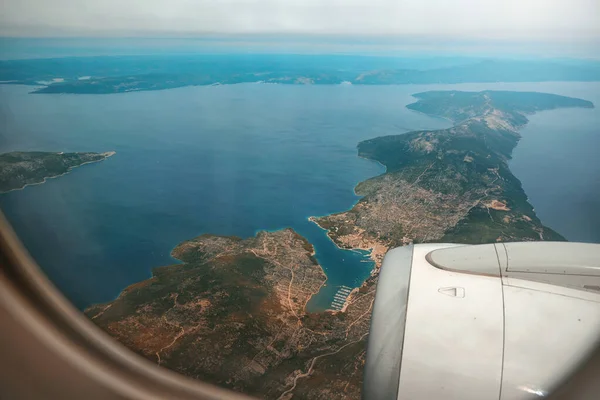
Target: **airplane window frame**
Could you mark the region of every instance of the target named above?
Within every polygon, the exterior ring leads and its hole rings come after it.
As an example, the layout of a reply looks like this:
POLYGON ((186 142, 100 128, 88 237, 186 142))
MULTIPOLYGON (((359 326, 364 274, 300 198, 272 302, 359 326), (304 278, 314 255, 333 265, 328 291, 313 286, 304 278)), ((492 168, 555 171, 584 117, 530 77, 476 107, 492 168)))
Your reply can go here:
POLYGON ((131 351, 97 327, 68 301, 48 279, 29 255, 0 211, 0 324, 3 328, 0 337, 0 354, 3 354, 0 369, 0 398, 28 398, 32 395, 42 395, 45 399, 84 398, 80 397, 70 397, 68 385, 72 384, 78 396, 85 394, 87 400, 97 399, 216 399, 247 400, 251 397, 189 378, 154 364, 131 351), (48 373, 57 375, 61 382, 45 382, 40 378, 48 373), (23 362, 16 361, 21 357, 23 362))

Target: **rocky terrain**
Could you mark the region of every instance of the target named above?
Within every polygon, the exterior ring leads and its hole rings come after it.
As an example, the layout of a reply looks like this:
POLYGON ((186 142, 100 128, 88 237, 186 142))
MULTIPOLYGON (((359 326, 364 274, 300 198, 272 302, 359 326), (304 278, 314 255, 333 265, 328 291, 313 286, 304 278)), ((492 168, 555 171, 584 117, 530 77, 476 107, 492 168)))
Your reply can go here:
POLYGON ((161 365, 189 376, 262 397, 275 399, 300 398, 339 399, 359 397, 364 349, 373 297, 371 292, 357 295, 344 313, 308 314, 304 306, 325 282, 326 276, 314 258, 312 246, 292 229, 273 232, 259 232, 256 237, 245 239, 205 235, 182 243, 173 250, 173 255, 183 263, 155 269, 152 278, 126 288, 115 302, 90 307, 85 313, 97 324, 134 351, 161 365))
POLYGON ((101 161, 113 155, 115 152, 97 153, 74 153, 32 152, 12 152, 8 153, 0 154, 0 192, 5 192, 22 188, 28 185, 43 183, 46 179, 56 177, 67 173, 76 167, 89 163, 101 161))

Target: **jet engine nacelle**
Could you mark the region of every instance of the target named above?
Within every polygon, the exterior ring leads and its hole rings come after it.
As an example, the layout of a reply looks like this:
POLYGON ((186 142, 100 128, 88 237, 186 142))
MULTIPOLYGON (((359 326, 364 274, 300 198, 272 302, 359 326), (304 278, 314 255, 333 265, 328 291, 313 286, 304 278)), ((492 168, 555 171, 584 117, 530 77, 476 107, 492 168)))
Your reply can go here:
POLYGON ((600 245, 592 244, 552 242, 529 242, 477 245, 423 244, 398 248, 388 252, 381 267, 373 310, 364 377, 363 400, 415 399, 506 400, 544 397, 573 372, 598 344, 600 337, 600 245))

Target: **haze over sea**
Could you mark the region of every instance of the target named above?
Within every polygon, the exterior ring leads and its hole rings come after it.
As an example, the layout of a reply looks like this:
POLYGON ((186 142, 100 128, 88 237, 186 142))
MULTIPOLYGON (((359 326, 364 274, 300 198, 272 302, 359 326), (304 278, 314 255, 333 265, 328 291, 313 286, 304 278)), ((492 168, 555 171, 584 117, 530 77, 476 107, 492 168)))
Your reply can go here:
MULTIPOLYGON (((358 286, 370 273, 373 265, 364 254, 338 249, 308 217, 348 210, 358 199, 352 189, 359 182, 385 171, 380 164, 357 157, 356 144, 364 139, 422 129, 435 129, 449 126, 450 122, 409 111, 404 106, 414 101, 410 94, 428 90, 458 89, 463 90, 532 90, 579 97, 600 104, 600 83, 544 83, 372 86, 328 85, 310 86, 247 84, 180 88, 171 90, 105 95, 29 95, 33 87, 0 85, 0 152, 18 150, 118 152, 101 163, 86 165, 65 176, 0 196, 0 206, 34 257, 56 285, 79 307, 114 299, 125 286, 149 277, 151 268, 175 263, 168 253, 182 241, 204 233, 249 237, 258 231, 292 227, 315 246, 317 258, 329 277, 327 285, 311 304, 312 310, 326 309, 339 285, 358 286)), ((543 222, 569 239, 599 242, 600 161, 596 154, 600 144, 600 114, 597 108, 548 111, 531 117, 510 166, 520 180, 543 222)))

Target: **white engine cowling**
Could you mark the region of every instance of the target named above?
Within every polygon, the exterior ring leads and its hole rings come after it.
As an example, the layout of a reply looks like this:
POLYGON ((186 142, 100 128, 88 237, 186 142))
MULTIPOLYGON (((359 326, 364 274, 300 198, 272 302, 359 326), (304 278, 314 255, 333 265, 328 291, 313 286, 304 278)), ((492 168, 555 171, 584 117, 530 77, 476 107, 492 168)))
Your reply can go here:
POLYGON ((509 400, 544 397, 573 372, 598 344, 600 337, 600 245, 577 243, 537 242, 478 245, 425 244, 396 248, 386 255, 379 277, 371 324, 365 369, 363 395, 364 400, 413 399, 509 400))

